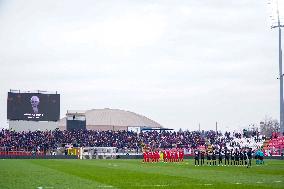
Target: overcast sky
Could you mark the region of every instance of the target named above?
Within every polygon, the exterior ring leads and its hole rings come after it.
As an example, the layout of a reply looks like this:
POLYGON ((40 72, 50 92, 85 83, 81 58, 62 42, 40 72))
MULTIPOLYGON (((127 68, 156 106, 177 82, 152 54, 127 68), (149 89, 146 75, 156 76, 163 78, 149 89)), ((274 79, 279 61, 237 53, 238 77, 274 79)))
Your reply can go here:
MULTIPOLYGON (((84 110, 102 108, 114 108, 132 111, 146 116, 169 128, 196 130, 201 123, 201 129, 215 129, 216 120, 221 130, 242 128, 254 123, 258 124, 266 115, 279 119, 279 92, 278 69, 278 32, 270 29, 271 22, 269 17, 272 13, 267 0, 119 0, 65 0, 24 0, 20 1, 0 0, 0 125, 7 128, 7 93, 10 89, 58 91, 61 95, 61 118, 69 110, 84 110)), ((283 0, 279 0, 280 11, 284 11, 283 0)))

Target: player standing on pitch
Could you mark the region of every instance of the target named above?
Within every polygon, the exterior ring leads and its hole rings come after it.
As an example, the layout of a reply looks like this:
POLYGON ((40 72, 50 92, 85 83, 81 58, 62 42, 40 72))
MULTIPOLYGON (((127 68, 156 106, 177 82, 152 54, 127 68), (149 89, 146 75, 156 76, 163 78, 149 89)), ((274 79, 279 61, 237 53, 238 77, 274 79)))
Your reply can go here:
POLYGON ((244 165, 248 166, 246 165, 248 165, 248 160, 247 151, 245 149, 243 152, 244 165))
POLYGON ((210 159, 209 155, 209 151, 207 149, 206 153, 207 165, 208 167, 210 159))
POLYGON ((244 160, 243 162, 244 158, 244 154, 242 153, 244 153, 243 149, 240 149, 240 154, 239 152, 240 156, 239 154, 240 158, 240 165, 244 166, 242 165, 244 165, 244 160))
POLYGON ((235 157, 235 165, 239 165, 239 153, 237 148, 236 147, 234 155, 235 157))
POLYGON ((235 165, 235 162, 233 149, 231 149, 230 153, 231 165, 235 165))
POLYGON ((195 155, 195 166, 199 166, 199 163, 200 153, 198 149, 196 149, 194 153, 195 155))
POLYGON ((251 167, 252 151, 252 150, 250 147, 247 153, 248 161, 247 168, 250 167, 251 167))
POLYGON ((228 165, 229 167, 230 163, 229 161, 230 157, 230 152, 227 148, 226 146, 225 151, 225 166, 228 165))
POLYGON ((203 149, 201 152, 201 166, 204 165, 205 151, 203 149))
POLYGON ((216 162, 217 164, 216 159, 216 150, 214 148, 212 155, 212 159, 213 165, 217 166, 216 165, 216 162))
POLYGON ((212 158, 213 153, 210 149, 210 151, 208 151, 208 158, 210 166, 211 166, 212 158))
POLYGON ((222 149, 220 146, 218 159, 219 161, 218 162, 218 166, 223 165, 222 161, 223 157, 223 154, 222 149))

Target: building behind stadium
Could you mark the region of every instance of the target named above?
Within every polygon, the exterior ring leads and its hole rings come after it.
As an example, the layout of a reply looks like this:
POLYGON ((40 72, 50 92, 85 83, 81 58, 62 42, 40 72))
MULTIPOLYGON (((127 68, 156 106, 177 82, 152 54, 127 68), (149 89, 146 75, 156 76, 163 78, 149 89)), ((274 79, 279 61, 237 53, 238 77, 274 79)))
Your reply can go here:
POLYGON ((59 119, 58 126, 60 130, 82 129, 95 130, 102 130, 100 131, 113 130, 115 131, 120 130, 131 130, 136 132, 140 132, 143 128, 144 129, 163 128, 160 124, 142 115, 130 111, 115 109, 104 108, 106 109, 95 109, 84 111, 68 111, 65 118, 59 119))

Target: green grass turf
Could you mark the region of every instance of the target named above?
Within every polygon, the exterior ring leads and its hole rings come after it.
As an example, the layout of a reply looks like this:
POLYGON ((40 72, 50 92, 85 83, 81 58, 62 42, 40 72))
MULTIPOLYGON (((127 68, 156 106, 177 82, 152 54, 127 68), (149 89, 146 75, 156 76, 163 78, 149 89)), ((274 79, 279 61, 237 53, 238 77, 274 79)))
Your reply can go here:
POLYGON ((211 167, 213 166, 195 167, 192 160, 186 160, 181 163, 142 163, 142 160, 21 160, 17 159, 11 160, 6 159, 4 160, 0 159, 0 188, 3 189, 34 189, 77 189, 110 188, 204 188, 216 188, 220 189, 225 188, 284 188, 284 161, 278 160, 266 160, 266 164, 262 166, 253 166, 252 168, 240 167, 211 167))

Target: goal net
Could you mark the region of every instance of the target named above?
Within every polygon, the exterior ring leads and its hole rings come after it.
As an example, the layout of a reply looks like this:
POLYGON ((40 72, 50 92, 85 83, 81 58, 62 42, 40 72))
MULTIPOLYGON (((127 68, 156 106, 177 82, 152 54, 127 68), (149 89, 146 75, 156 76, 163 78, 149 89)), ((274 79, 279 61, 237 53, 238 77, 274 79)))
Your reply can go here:
POLYGON ((82 147, 80 151, 80 159, 116 159, 116 152, 117 148, 115 147, 82 147))

